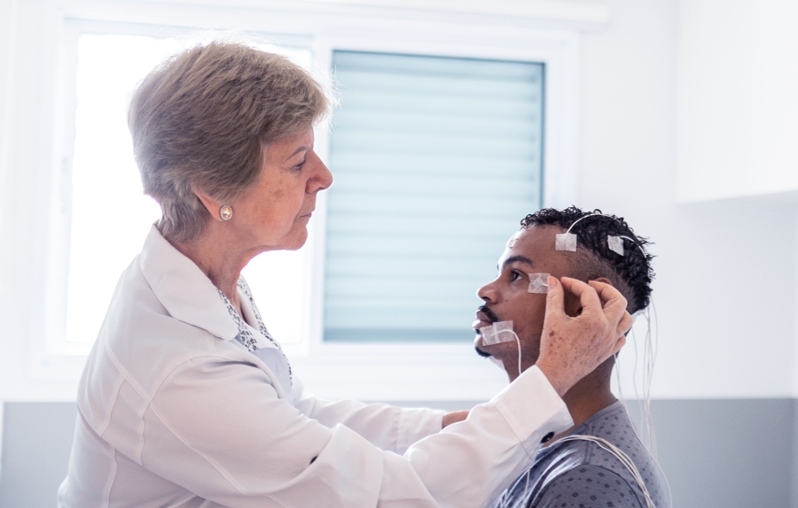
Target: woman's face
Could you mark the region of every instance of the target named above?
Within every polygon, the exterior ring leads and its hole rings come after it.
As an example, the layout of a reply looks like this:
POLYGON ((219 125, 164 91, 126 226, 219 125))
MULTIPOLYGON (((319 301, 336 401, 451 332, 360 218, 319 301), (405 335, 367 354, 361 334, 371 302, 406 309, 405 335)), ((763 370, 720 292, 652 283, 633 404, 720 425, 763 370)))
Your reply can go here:
POLYGON ((329 187, 333 179, 329 170, 313 150, 314 134, 311 128, 270 144, 265 151, 264 160, 260 176, 252 188, 230 203, 233 209, 233 217, 227 225, 238 229, 238 237, 253 250, 259 251, 282 249, 294 250, 303 246, 307 238, 307 225, 315 206, 317 193, 329 187))

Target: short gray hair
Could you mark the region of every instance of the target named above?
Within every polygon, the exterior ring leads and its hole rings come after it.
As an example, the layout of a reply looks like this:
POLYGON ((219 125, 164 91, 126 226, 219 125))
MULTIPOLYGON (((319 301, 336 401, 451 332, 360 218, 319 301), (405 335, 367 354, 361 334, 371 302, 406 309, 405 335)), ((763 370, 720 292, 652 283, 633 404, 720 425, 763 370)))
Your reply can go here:
POLYGON ((239 195, 256 182, 261 170, 264 151, 268 144, 309 128, 329 111, 330 101, 321 85, 305 71, 282 56, 261 51, 242 44, 219 42, 211 42, 187 50, 172 57, 148 74, 133 93, 128 115, 128 124, 133 140, 134 155, 140 171, 145 193, 151 196, 160 204, 163 214, 158 226, 162 234, 178 241, 187 241, 200 236, 211 216, 191 189, 195 187, 223 202, 239 195))

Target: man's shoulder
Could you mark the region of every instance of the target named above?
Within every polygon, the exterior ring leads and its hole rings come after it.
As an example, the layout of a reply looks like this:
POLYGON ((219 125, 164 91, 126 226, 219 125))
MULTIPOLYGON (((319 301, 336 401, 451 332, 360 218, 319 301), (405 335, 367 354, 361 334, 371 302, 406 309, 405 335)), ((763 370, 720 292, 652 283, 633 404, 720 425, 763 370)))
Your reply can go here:
POLYGON ((603 466, 594 464, 581 464, 566 470, 562 470, 548 478, 540 487, 532 498, 527 506, 540 507, 583 507, 594 506, 624 508, 644 508, 646 504, 641 491, 638 486, 630 483, 628 479, 614 471, 603 466))
POLYGON ((635 507, 646 507, 644 496, 634 475, 614 453, 608 451, 607 443, 622 450, 633 462, 658 507, 665 506, 663 496, 666 489, 664 481, 654 459, 637 437, 623 404, 616 403, 597 413, 582 425, 576 428, 570 436, 555 442, 539 452, 534 463, 503 494, 493 507, 540 507, 557 506, 592 507, 596 506, 635 507))
POLYGON ((577 461, 571 456, 567 458, 561 457, 545 465, 537 462, 515 481, 492 506, 492 508, 567 508, 604 507, 627 508, 646 508, 642 492, 637 485, 630 484, 630 479, 604 466, 577 461))

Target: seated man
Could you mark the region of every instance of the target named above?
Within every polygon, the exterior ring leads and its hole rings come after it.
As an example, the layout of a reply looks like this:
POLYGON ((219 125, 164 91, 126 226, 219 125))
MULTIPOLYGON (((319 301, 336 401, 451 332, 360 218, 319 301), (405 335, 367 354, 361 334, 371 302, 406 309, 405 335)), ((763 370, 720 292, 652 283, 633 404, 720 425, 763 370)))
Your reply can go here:
MULTIPOLYGON (((649 305, 653 272, 650 265, 652 257, 644 252, 645 240, 637 238, 623 219, 597 213, 587 213, 572 207, 562 211, 544 209, 523 219, 520 229, 509 241, 499 261, 499 273, 497 279, 478 290, 478 296, 486 302, 477 312, 475 345, 478 353, 501 362, 511 381, 537 361, 546 302, 547 275, 573 278, 585 281, 595 280, 611 284, 626 297, 630 314, 649 305), (569 230, 574 236, 564 235, 569 230)), ((609 386, 615 359, 611 358, 573 387, 563 398, 572 416, 575 426, 559 436, 546 436, 549 440, 538 453, 534 461, 493 504, 494 508, 549 507, 628 507, 645 508, 649 505, 635 475, 610 448, 607 441, 624 452, 634 464, 655 507, 668 508, 668 498, 665 480, 651 455, 638 438, 623 404, 614 397, 609 386), (588 436, 589 442, 583 438, 566 438, 573 435, 588 436)), ((565 312, 575 317, 581 311, 579 299, 566 292, 565 312)))

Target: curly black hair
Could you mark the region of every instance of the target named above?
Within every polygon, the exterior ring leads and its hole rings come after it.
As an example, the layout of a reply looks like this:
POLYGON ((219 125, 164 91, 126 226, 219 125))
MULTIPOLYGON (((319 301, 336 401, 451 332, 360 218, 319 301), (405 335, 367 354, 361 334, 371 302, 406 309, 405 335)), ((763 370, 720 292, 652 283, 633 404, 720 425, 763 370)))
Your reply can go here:
POLYGON ((578 220, 570 232, 577 235, 577 251, 573 265, 580 272, 581 278, 588 280, 603 276, 608 277, 628 300, 630 313, 648 307, 652 290, 650 286, 655 275, 651 265, 654 256, 648 253, 646 247, 650 242, 645 238, 637 236, 623 218, 604 214, 598 209, 586 212, 574 206, 560 211, 552 208, 542 209, 535 213, 527 215, 521 222, 521 226, 526 229, 532 226, 554 226, 566 230, 578 220), (620 255, 608 247, 608 235, 627 237, 623 239, 624 255, 620 255), (582 249, 588 250, 587 257, 582 249))

